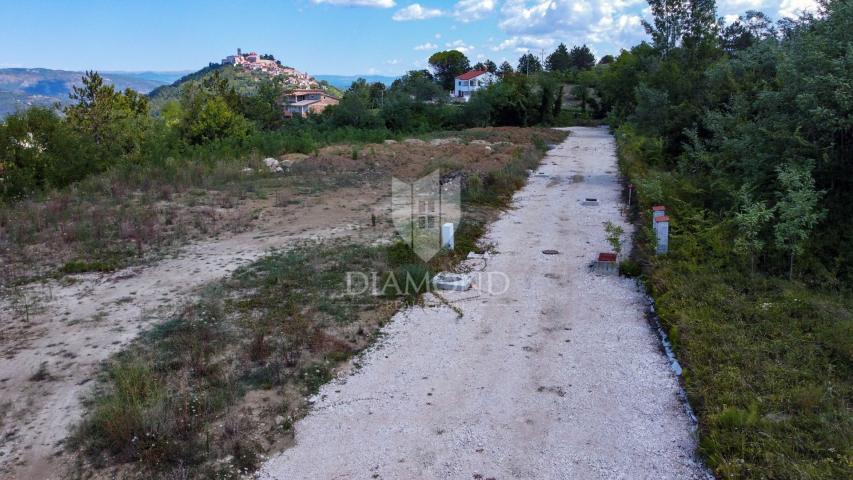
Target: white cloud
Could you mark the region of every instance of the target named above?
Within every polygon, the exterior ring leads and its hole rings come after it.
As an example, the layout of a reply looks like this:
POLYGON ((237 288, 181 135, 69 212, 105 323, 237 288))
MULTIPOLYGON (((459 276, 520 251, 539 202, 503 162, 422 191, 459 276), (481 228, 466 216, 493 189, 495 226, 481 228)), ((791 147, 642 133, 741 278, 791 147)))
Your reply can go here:
POLYGON ((413 50, 419 51, 434 50, 438 48, 438 45, 428 42, 425 43, 420 45, 415 46, 413 50))
POLYGON ((453 15, 458 21, 465 22, 478 21, 490 13, 495 9, 495 0, 459 0, 454 7, 453 11, 453 15))
POLYGON ((553 48, 559 43, 556 39, 542 36, 530 36, 525 35, 521 36, 513 36, 497 45, 492 48, 493 51, 500 51, 511 50, 520 53, 525 53, 528 51, 537 51, 543 49, 549 49, 553 48))
POLYGON ((311 0, 316 4, 326 4, 340 6, 374 7, 377 8, 390 8, 395 6, 396 4, 394 0, 311 0))
POLYGON ((386 63, 390 65, 396 65, 400 63, 400 60, 396 59, 391 59, 386 61, 386 63))
POLYGON ((569 45, 587 43, 594 51, 597 46, 612 50, 616 48, 634 45, 644 38, 644 31, 641 24, 640 10, 645 3, 643 0, 508 0, 502 5, 499 27, 510 36, 492 49, 497 51, 511 49, 517 52, 552 48, 561 41, 569 45))
POLYGON ((463 40, 457 40, 456 41, 447 43, 444 45, 450 50, 456 50, 462 53, 468 53, 474 50, 475 48, 474 46, 466 44, 463 40))
POLYGON ((396 21, 401 21, 424 20, 441 16, 444 14, 441 10, 424 7, 417 3, 415 3, 397 11, 391 18, 396 21))
POLYGON ((818 3, 814 0, 783 0, 779 8, 779 16, 793 18, 806 11, 814 13, 818 11, 818 3))

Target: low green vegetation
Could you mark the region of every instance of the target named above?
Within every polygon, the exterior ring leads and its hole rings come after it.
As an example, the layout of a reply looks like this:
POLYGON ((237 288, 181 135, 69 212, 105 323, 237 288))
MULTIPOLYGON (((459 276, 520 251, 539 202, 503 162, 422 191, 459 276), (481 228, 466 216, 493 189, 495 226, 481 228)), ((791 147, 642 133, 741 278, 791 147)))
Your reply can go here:
MULTIPOLYGON (((637 231, 633 256, 684 370, 683 385, 699 420, 700 450, 712 471, 720 478, 849 479, 853 460, 853 417, 849 412, 853 392, 853 303, 851 293, 853 240, 849 211, 851 167, 850 104, 838 95, 853 85, 849 65, 853 12, 850 2, 826 1, 820 14, 774 24, 760 12, 749 12, 731 25, 719 25, 711 2, 697 9, 694 3, 650 2, 655 19, 647 26, 654 40, 623 52, 606 68, 592 71, 589 78, 616 132, 622 173, 635 189, 637 231), (655 257, 650 208, 664 204, 670 221, 669 253, 655 257), (678 15, 686 15, 692 28, 678 29, 678 15)), ((622 271, 640 273, 634 265, 623 261, 622 271)))

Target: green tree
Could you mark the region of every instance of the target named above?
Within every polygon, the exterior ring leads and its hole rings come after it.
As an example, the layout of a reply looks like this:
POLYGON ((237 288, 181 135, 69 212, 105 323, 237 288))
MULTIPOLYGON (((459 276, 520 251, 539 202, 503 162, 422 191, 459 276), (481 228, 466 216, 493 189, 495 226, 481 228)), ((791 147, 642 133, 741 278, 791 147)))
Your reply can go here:
POLYGON ((595 66, 595 57, 585 44, 580 47, 574 46, 569 54, 569 63, 571 67, 580 70, 588 70, 595 66))
POLYGON ((469 59, 462 53, 456 50, 451 50, 447 51, 441 51, 433 54, 428 60, 436 79, 445 91, 453 90, 455 77, 469 70, 470 66, 469 59))
POLYGON ((720 36, 720 42, 724 50, 730 53, 747 49, 757 42, 771 37, 775 37, 777 33, 772 20, 763 13, 759 11, 753 11, 748 11, 731 24, 721 29, 720 36))
POLYGON ((773 218, 774 208, 768 208, 765 202, 754 200, 744 189, 741 193, 741 209, 735 213, 735 220, 737 227, 737 232, 734 244, 734 250, 737 254, 748 256, 750 260, 750 269, 754 274, 755 268, 755 258, 763 253, 766 245, 762 234, 769 223, 773 218))
POLYGON ((554 99, 553 108, 553 117, 559 120, 560 115, 562 110, 563 103, 564 89, 564 85, 560 84, 554 99))
POLYGON ((427 70, 414 70, 408 72, 398 79, 393 82, 389 91, 390 95, 400 94, 405 95, 418 102, 431 101, 441 98, 445 95, 442 89, 436 82, 432 74, 427 70))
POLYGON ((517 70, 520 74, 528 75, 532 73, 537 73, 542 71, 542 66, 538 58, 534 55, 530 53, 526 53, 519 58, 517 70))
POLYGON ((572 64, 569 52, 566 46, 561 42, 556 49, 546 59, 545 66, 548 71, 555 72, 565 72, 569 70, 572 64))
POLYGON ((260 130, 275 130, 279 128, 283 125, 284 118, 281 103, 281 98, 284 92, 284 88, 280 77, 273 77, 275 78, 262 80, 254 94, 245 96, 239 102, 240 107, 239 112, 245 117, 256 125, 260 130))
POLYGON ((708 39, 715 39, 717 33, 715 0, 648 0, 653 19, 651 23, 643 20, 643 25, 646 31, 652 38, 655 47, 666 56, 678 46, 683 46, 689 49, 695 48, 708 39))
POLYGON ((82 86, 73 86, 70 98, 77 102, 66 107, 64 111, 68 124, 76 131, 90 138, 99 148, 99 154, 106 158, 115 159, 139 154, 149 118, 148 113, 149 106, 147 98, 129 88, 122 92, 117 92, 113 86, 105 83, 103 78, 97 72, 89 71, 82 78, 82 86))
POLYGON ((778 215, 777 222, 774 228, 774 237, 776 246, 789 254, 789 280, 793 275, 794 255, 801 255, 812 231, 825 214, 818 205, 822 193, 816 190, 811 173, 811 166, 789 164, 777 169, 779 183, 782 188, 779 202, 775 205, 778 215))
POLYGON ((214 140, 228 138, 240 139, 245 137, 249 130, 249 125, 245 118, 231 109, 222 97, 214 96, 206 100, 197 113, 189 119, 187 127, 187 137, 190 143, 199 144, 206 143, 214 140))
POLYGON ((35 107, 9 115, 0 125, 0 198, 9 199, 19 199, 40 190, 52 187, 62 187, 79 180, 90 174, 104 170, 108 166, 98 154, 91 139, 75 131, 52 110, 35 107))
POLYGON ((380 82, 372 82, 369 87, 369 93, 368 97, 370 108, 381 108, 384 102, 386 91, 386 87, 384 83, 380 82))
POLYGON ((500 66, 498 72, 499 76, 503 78, 511 75, 514 73, 514 69, 508 61, 504 61, 500 66))

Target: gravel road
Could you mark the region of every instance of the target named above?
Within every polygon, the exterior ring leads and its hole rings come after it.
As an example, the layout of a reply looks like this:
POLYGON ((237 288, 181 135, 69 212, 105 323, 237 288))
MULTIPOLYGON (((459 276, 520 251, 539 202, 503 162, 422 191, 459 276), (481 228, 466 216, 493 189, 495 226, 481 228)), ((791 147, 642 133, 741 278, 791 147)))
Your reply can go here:
POLYGON ((360 359, 361 367, 320 389, 309 415, 296 424, 296 445, 268 460, 258 476, 268 479, 471 478, 684 479, 706 477, 700 462, 696 459, 694 429, 677 394, 677 381, 644 314, 643 297, 632 280, 592 275, 588 265, 599 251, 608 251, 602 224, 609 220, 631 230, 620 215, 614 138, 604 128, 571 128, 572 136, 550 152, 524 189, 515 196, 514 207, 493 224, 487 236, 498 252, 488 260, 485 272, 494 272, 492 293, 487 292, 485 276, 472 291, 444 295, 464 313, 460 319, 452 309, 439 305, 402 311, 384 328, 384 339, 360 359), (585 197, 597 197, 600 206, 581 206, 585 197), (510 288, 501 294, 501 271, 509 279, 510 288), (559 250, 557 255, 543 255, 545 249, 559 250))

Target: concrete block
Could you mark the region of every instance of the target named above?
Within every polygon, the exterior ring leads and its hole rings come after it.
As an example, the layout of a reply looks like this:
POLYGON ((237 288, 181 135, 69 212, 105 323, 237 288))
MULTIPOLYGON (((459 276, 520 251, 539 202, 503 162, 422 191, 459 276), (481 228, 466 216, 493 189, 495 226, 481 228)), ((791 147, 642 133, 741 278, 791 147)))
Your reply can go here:
POLYGON ((465 291, 471 287, 472 281, 472 276, 465 274, 460 274, 448 272, 441 272, 435 276, 432 280, 433 285, 437 288, 442 290, 465 291))
POLYGON ((619 270, 617 260, 617 255, 614 253, 607 253, 603 252, 599 254, 597 259, 594 263, 594 269, 596 273, 604 275, 617 275, 619 270))

